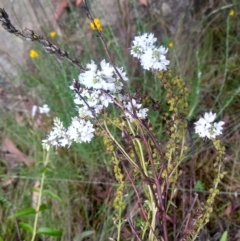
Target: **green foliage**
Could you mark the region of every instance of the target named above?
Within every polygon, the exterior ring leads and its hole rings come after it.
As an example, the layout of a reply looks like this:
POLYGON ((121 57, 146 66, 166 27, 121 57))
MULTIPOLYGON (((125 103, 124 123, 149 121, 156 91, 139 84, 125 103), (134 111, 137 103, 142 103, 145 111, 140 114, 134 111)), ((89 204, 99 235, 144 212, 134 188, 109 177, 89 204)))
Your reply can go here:
MULTIPOLYGON (((2 193, 0 199, 3 207, 0 231, 1 235, 0 240, 14 240, 15 226, 11 219, 19 220, 18 226, 34 237, 40 235, 59 237, 59 240, 66 240, 69 227, 75 240, 86 240, 87 238, 104 241, 116 234, 114 230, 118 223, 119 233, 122 226, 122 211, 119 215, 119 222, 114 225, 112 205, 116 197, 120 200, 114 208, 133 207, 132 200, 139 203, 135 196, 123 203, 124 190, 129 191, 128 183, 123 180, 127 178, 119 161, 115 163, 115 173, 110 161, 109 154, 113 153, 114 147, 107 137, 96 137, 92 143, 72 146, 68 149, 51 153, 47 164, 41 161, 44 157, 41 146, 41 141, 51 127, 51 119, 55 116, 60 117, 66 125, 71 121, 71 117, 76 114, 72 100, 72 92, 67 87, 73 79, 78 77, 79 71, 63 60, 56 60, 54 56, 50 56, 38 46, 32 45, 40 53, 40 58, 33 60, 28 69, 24 69, 22 75, 25 86, 25 91, 35 97, 38 103, 48 103, 53 112, 49 119, 42 120, 44 127, 39 130, 33 128, 31 121, 26 121, 23 126, 17 125, 14 117, 10 114, 1 114, 2 119, 0 123, 1 129, 14 140, 16 144, 23 153, 30 153, 34 158, 35 166, 27 167, 21 167, 16 171, 19 184, 6 195, 2 193), (31 208, 31 195, 35 192, 43 197, 38 202, 38 209, 31 208), (39 188, 32 188, 34 182, 39 179, 44 181, 39 188), (81 235, 75 223, 81 223, 83 227, 81 235), (109 189, 110 185, 115 191, 113 195, 109 189), (4 217, 11 218, 7 223, 4 217), (16 212, 12 214, 12 205, 16 212), (111 172, 109 179, 105 177, 111 172)), ((235 140, 234 134, 238 129, 239 113, 238 109, 239 103, 238 71, 239 61, 238 52, 239 42, 236 37, 237 16, 229 18, 225 9, 220 7, 216 11, 221 13, 214 18, 205 16, 192 33, 199 44, 191 48, 194 41, 185 42, 181 48, 174 47, 168 51, 173 60, 175 55, 182 59, 171 66, 180 74, 181 78, 169 71, 165 77, 160 72, 158 77, 148 73, 138 77, 138 70, 134 72, 116 35, 111 26, 105 28, 104 37, 118 64, 129 67, 129 76, 133 75, 131 86, 134 90, 136 85, 143 94, 159 101, 162 108, 156 111, 152 110, 149 113, 152 131, 166 147, 165 154, 168 163, 164 163, 159 155, 154 156, 153 160, 158 166, 165 165, 160 180, 167 180, 167 187, 171 188, 168 201, 168 209, 170 216, 187 213, 190 208, 186 205, 185 210, 181 210, 182 206, 175 203, 176 193, 181 184, 189 189, 188 180, 189 176, 187 172, 189 157, 187 151, 188 144, 181 142, 186 134, 186 117, 191 118, 197 117, 202 109, 213 107, 228 118, 230 127, 225 136, 235 140), (226 39, 227 33, 229 38, 226 46, 226 39), (180 185, 175 184, 180 180, 180 185), (186 181, 181 183, 182 179, 186 181)), ((223 180, 229 183, 239 182, 238 172, 240 168, 237 163, 239 142, 235 141, 233 147, 236 154, 234 161, 236 169, 228 168, 232 180, 228 179, 220 169, 224 151, 224 147, 219 143, 215 143, 216 153, 212 150, 210 145, 204 147, 196 142, 194 151, 202 154, 195 164, 197 182, 194 187, 195 191, 210 191, 209 197, 199 194, 201 200, 208 199, 200 216, 196 215, 197 225, 192 228, 189 240, 193 240, 194 232, 198 233, 202 230, 205 223, 212 219, 215 227, 212 205, 219 205, 215 197, 218 193, 217 185, 223 180), (215 155, 215 163, 211 166, 212 155, 215 155), (204 173, 204 164, 209 169, 207 174, 204 173), (213 183, 216 188, 210 189, 213 183)), ((140 146, 137 135, 133 142, 139 157, 144 153, 141 163, 145 177, 133 168, 133 179, 145 200, 145 206, 149 220, 155 229, 154 192, 148 189, 151 183, 152 171, 148 159, 146 160, 146 150, 140 146)), ((104 49, 97 38, 93 40, 93 46, 87 46, 87 39, 83 38, 84 52, 81 56, 81 62, 86 63, 91 59, 102 59, 105 54, 104 49)), ((153 23, 152 18, 143 19, 137 7, 137 1, 131 1, 134 6, 134 12, 136 16, 136 31, 146 32, 156 28, 157 20, 153 23)), ((137 223, 136 228, 142 226, 142 237, 148 237, 149 227, 147 221, 134 210, 130 211, 137 223)), ((70 55, 74 57, 74 49, 58 37, 57 43, 68 49, 70 55)), ((6 177, 5 164, 1 164, 1 176, 6 177)), ((219 241, 227 240, 228 232, 226 230, 219 241)), ((118 120, 116 133, 120 134, 118 127, 123 123, 118 120)), ((115 112, 111 110, 108 117, 114 116, 115 112)), ((166 36, 168 43, 174 36, 166 36)), ((128 154, 134 162, 133 153, 128 154)), ((76 17, 72 24, 77 25, 76 17)), ((181 39, 175 36, 176 42, 181 39)), ((195 206, 192 213, 197 212, 195 206)), ((134 136, 136 128, 131 135, 134 136)), ((154 240, 153 233, 150 237, 154 240)), ((146 104, 151 103, 146 100, 146 104)), ((154 148, 150 151, 155 152, 154 148)), ((226 187, 221 186, 222 190, 226 187)))
POLYGON ((31 225, 24 222, 20 222, 19 224, 19 228, 22 229, 23 229, 31 233, 33 233, 33 227, 31 225))
POLYGON ((47 236, 61 237, 60 236, 62 235, 62 231, 51 228, 43 227, 42 227, 37 230, 37 234, 43 234, 47 236))
POLYGON ((52 198, 53 199, 55 199, 59 202, 63 204, 63 200, 56 194, 50 190, 45 190, 47 189, 43 190, 43 194, 45 194, 52 198))
POLYGON ((200 192, 205 190, 205 186, 203 182, 201 180, 197 180, 195 184, 194 188, 196 191, 200 191, 200 192))
POLYGON ((7 218, 17 218, 30 215, 32 214, 36 214, 36 210, 32 208, 26 208, 24 209, 23 209, 13 215, 12 215, 7 218))
POLYGON ((220 239, 220 241, 227 241, 228 239, 228 233, 226 230, 222 235, 220 239))

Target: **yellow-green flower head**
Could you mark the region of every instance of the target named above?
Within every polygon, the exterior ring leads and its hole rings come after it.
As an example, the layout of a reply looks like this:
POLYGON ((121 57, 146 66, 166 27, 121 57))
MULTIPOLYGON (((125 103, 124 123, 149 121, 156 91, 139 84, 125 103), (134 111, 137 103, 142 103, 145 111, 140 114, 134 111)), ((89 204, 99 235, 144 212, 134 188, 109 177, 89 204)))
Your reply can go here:
POLYGON ((91 29, 94 30, 99 29, 97 30, 102 31, 102 28, 100 20, 98 18, 94 18, 94 22, 93 20, 90 24, 91 29))
POLYGON ((51 31, 49 34, 51 38, 52 38, 56 37, 57 33, 55 31, 51 31))
POLYGON ((229 16, 231 16, 231 17, 235 15, 235 11, 233 9, 229 11, 229 16))
POLYGON ((29 55, 31 58, 35 58, 39 57, 39 55, 37 51, 33 49, 31 49, 29 53, 29 55))
POLYGON ((171 48, 174 46, 173 42, 171 42, 167 45, 171 48))

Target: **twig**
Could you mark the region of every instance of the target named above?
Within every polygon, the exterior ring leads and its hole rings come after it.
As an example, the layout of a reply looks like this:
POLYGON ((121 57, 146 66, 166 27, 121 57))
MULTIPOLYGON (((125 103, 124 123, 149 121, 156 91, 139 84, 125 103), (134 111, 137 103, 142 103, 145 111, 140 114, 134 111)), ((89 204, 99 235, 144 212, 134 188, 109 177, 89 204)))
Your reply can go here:
POLYGON ((2 22, 2 26, 6 31, 24 39, 28 41, 35 41, 41 44, 45 51, 50 54, 54 54, 59 57, 67 60, 80 70, 85 71, 86 69, 82 67, 82 66, 78 60, 71 58, 65 50, 61 50, 58 46, 54 45, 47 40, 45 39, 41 36, 37 36, 34 32, 35 31, 25 28, 22 32, 16 29, 12 24, 8 16, 8 15, 4 9, 0 8, 0 22, 2 22))
MULTIPOLYGON (((189 219, 189 215, 190 215, 193 208, 195 204, 198 197, 198 195, 199 194, 195 193, 195 196, 192 204, 188 212, 188 213, 182 223, 178 231, 178 233, 176 237, 177 238, 180 234, 182 228, 185 222, 189 219)), ((187 226, 186 224, 185 229, 187 226)))
POLYGON ((147 216, 144 208, 141 201, 138 191, 130 175, 125 166, 123 162, 122 163, 123 168, 126 173, 128 178, 130 181, 135 193, 138 200, 139 207, 141 208, 142 213, 144 217, 144 218, 148 224, 149 227, 153 233, 157 241, 157 238, 153 229, 153 228, 150 223, 147 216))
POLYGON ((132 223, 129 217, 127 217, 127 220, 131 228, 131 229, 135 236, 139 241, 143 241, 139 236, 136 231, 135 228, 134 228, 132 223))

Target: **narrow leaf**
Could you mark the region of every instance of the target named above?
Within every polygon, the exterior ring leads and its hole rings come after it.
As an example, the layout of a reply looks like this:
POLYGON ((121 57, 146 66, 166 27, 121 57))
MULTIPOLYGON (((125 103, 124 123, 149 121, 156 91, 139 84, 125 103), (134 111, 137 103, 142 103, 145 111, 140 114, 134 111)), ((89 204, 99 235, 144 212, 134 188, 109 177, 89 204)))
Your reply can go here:
POLYGON ((49 208, 48 207, 46 204, 41 204, 41 206, 39 208, 38 212, 41 212, 49 208))
POLYGON ((220 239, 220 241, 227 241, 228 232, 226 230, 222 235, 220 239))
POLYGON ((20 229, 23 229, 28 231, 32 233, 33 233, 33 227, 30 225, 26 223, 22 222, 20 222, 19 225, 20 229))
POLYGON ((40 191, 40 189, 36 187, 31 188, 31 191, 34 192, 39 193, 40 191))
POLYGON ((80 237, 80 241, 81 241, 90 236, 96 233, 94 232, 96 231, 90 230, 86 231, 85 231, 81 233, 80 237))
POLYGON ((48 170, 49 169, 48 166, 44 166, 43 170, 42 168, 42 173, 46 173, 48 170))
POLYGON ((37 232, 39 234, 43 234, 49 236, 53 236, 58 237, 62 235, 62 231, 60 230, 50 228, 44 227, 42 227, 38 229, 37 232))
POLYGON ((171 201, 169 201, 170 204, 176 208, 178 207, 171 201))
POLYGON ((13 215, 12 215, 7 218, 16 218, 24 216, 27 216, 32 214, 36 214, 36 210, 32 208, 27 208, 25 209, 24 209, 18 212, 13 215))
POLYGON ((54 199, 55 199, 61 203, 63 203, 63 201, 58 195, 53 192, 49 190, 44 190, 43 193, 49 196, 54 199))

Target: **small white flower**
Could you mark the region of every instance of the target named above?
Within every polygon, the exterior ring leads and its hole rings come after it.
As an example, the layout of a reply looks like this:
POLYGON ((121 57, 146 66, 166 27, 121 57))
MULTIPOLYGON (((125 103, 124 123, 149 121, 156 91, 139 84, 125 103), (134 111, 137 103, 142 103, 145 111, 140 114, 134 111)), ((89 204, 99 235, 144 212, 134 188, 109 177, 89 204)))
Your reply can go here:
POLYGON ((147 113, 148 109, 146 108, 142 108, 144 109, 139 109, 137 113, 138 118, 143 119, 145 119, 147 117, 147 113))
POLYGON ((205 113, 204 115, 204 119, 207 123, 211 123, 215 120, 216 116, 216 113, 212 113, 212 111, 208 112, 210 113, 205 113))
POLYGON ((99 98, 100 101, 102 105, 106 108, 107 108, 110 103, 114 103, 113 102, 112 98, 115 98, 114 97, 113 95, 111 99, 111 97, 104 93, 100 95, 99 98))
POLYGON ((72 117, 72 122, 68 129, 67 134, 71 140, 72 140, 78 143, 85 142, 90 142, 91 140, 94 136, 93 132, 96 130, 93 128, 93 124, 89 121, 85 121, 84 119, 80 119, 76 117, 74 117, 73 119, 72 117))
POLYGON ((61 120, 59 120, 61 119, 57 117, 54 119, 54 123, 53 132, 57 133, 57 135, 63 135, 61 134, 65 132, 65 129, 61 120))
POLYGON ((214 131, 216 135, 217 136, 222 134, 223 127, 221 127, 225 124, 223 123, 225 122, 221 121, 217 123, 214 123, 213 128, 214 126, 214 131))
POLYGON ((137 109, 141 107, 142 105, 141 104, 137 104, 136 100, 134 99, 132 99, 130 103, 130 101, 124 104, 124 107, 130 111, 132 111, 132 107, 137 109))
POLYGON ((126 103, 123 106, 129 111, 125 111, 125 114, 127 118, 131 121, 133 120, 134 113, 135 111, 136 116, 141 119, 145 119, 147 117, 147 113, 148 109, 146 108, 140 109, 142 105, 143 104, 137 104, 136 100, 134 99, 132 99, 130 103, 130 101, 126 103), (132 114, 132 115, 130 114, 131 112, 132 114), (133 110, 134 108, 134 112, 133 110))
POLYGON ((110 102, 109 98, 101 99, 103 97, 104 93, 102 94, 103 93, 99 90, 88 90, 86 89, 81 92, 81 98, 77 93, 75 96, 74 103, 79 106, 76 107, 79 113, 79 117, 83 118, 88 117, 94 118, 92 111, 93 110, 95 114, 99 114, 105 105, 106 108, 107 106, 107 100, 109 104, 110 102))
POLYGON ((33 105, 32 108, 31 114, 32 118, 34 118, 36 114, 38 107, 37 105, 33 105))
POLYGON ((154 45, 157 40, 152 33, 146 33, 140 36, 136 36, 132 42, 132 47, 130 51, 130 54, 134 57, 140 58, 145 51, 149 48, 151 49, 154 48, 154 45))
POLYGON ((68 146, 69 147, 72 143, 72 141, 71 140, 66 137, 68 136, 65 137, 61 139, 59 139, 59 145, 63 147, 68 146))
POLYGON ((200 137, 204 138, 206 137, 210 139, 215 139, 216 137, 217 136, 222 134, 222 131, 224 123, 223 121, 218 122, 214 122, 214 121, 216 117, 216 113, 209 112, 204 114, 204 117, 201 117, 198 121, 194 123, 195 125, 195 131, 200 137))
POLYGON ((159 49, 155 48, 156 49, 152 49, 148 48, 141 57, 140 60, 141 60, 141 64, 143 67, 143 68, 147 70, 152 69, 161 71, 162 70, 167 70, 167 65, 169 65, 170 61, 166 59, 166 57, 163 52, 167 52, 167 49, 163 49, 165 48, 161 46, 159 49))
POLYGON ((47 140, 42 140, 42 145, 43 149, 46 149, 44 150, 49 151, 50 147, 50 145, 49 145, 47 140))
MULTIPOLYGON (((128 81, 128 78, 126 73, 123 69, 123 67, 119 68, 117 67, 115 68, 119 71, 118 72, 122 78, 122 80, 127 81, 128 81)), ((119 77, 117 73, 115 73, 116 77, 116 79, 119 79, 119 77)))
POLYGON ((47 114, 48 115, 50 111, 50 109, 47 104, 45 104, 41 107, 39 107, 39 113, 43 114, 47 114))

